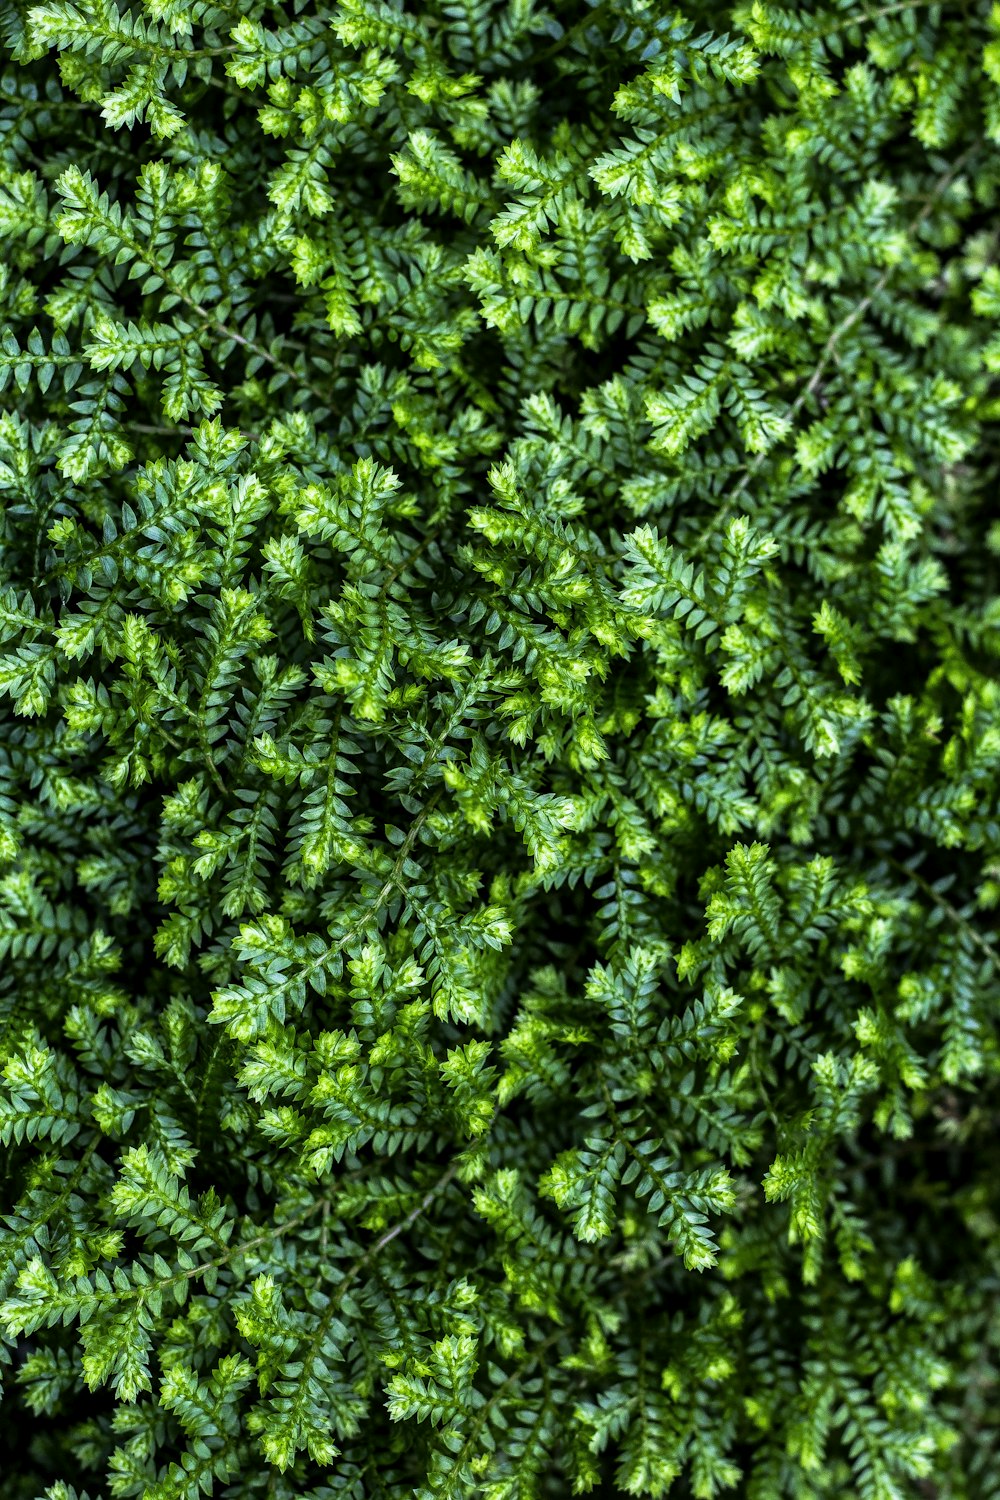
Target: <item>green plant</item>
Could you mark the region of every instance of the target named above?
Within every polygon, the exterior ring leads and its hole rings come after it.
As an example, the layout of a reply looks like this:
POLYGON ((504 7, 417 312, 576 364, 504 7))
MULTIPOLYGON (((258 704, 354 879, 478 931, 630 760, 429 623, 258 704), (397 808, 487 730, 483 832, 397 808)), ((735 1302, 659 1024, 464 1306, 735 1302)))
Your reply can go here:
POLYGON ((0 862, 0 1331, 2 1500, 462 1500, 604 1495, 980 1500, 1000 1498, 997 1407, 1000 803, 998 485, 1000 6, 864 0, 671 8, 656 0, 342 0, 313 7, 262 0, 8 0, 0 88, 0 862))

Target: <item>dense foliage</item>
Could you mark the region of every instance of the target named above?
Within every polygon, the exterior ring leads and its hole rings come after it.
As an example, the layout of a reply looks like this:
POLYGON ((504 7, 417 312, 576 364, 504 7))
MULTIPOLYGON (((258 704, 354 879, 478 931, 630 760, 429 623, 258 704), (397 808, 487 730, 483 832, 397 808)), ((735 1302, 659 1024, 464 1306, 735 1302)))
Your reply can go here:
POLYGON ((287 0, 9 0, 0 80, 0 1142, 1 1500, 442 1500, 604 1496, 979 1500, 1000 1498, 1000 1050, 1000 522, 996 518, 1000 350, 1000 6, 915 0, 666 5, 665 0, 287 0))

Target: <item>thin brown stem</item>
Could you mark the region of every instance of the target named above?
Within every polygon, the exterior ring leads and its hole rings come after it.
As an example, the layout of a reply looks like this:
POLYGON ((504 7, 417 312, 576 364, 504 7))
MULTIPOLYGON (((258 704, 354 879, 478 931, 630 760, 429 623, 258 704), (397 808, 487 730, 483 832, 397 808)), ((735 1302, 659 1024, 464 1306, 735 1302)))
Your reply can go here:
POLYGON ((987 958, 996 972, 1000 975, 1000 955, 990 942, 981 935, 962 914, 921 875, 915 870, 894 857, 889 857, 888 862, 892 867, 912 881, 949 916, 952 921, 987 958))
MULTIPOLYGON (((817 363, 788 410, 787 419, 791 425, 807 401, 815 394, 842 339, 864 316, 888 285, 896 266, 890 265, 885 268, 869 291, 854 306, 834 328, 828 338, 817 363)), ((970 160, 980 153, 981 146, 976 144, 966 150, 938 180, 922 201, 921 209, 906 226, 906 235, 912 235, 928 217, 941 197, 970 160)), ((724 521, 728 519, 742 496, 769 456, 766 452, 758 455, 744 467, 742 476, 729 496, 697 539, 696 546, 701 547, 724 521)))

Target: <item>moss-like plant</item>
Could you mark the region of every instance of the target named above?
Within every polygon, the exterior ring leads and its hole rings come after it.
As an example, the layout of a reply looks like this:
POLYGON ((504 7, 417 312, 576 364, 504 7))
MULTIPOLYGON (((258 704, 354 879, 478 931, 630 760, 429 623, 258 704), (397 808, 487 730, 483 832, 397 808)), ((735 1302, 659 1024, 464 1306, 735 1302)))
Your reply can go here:
POLYGON ((1000 524, 997 519, 1000 340, 1000 11, 978 3, 670 4, 648 0, 9 0, 0 81, 0 1298, 1 1500, 559 1500, 575 1494, 747 1500, 992 1500, 1000 1496, 1000 1150, 1000 524))

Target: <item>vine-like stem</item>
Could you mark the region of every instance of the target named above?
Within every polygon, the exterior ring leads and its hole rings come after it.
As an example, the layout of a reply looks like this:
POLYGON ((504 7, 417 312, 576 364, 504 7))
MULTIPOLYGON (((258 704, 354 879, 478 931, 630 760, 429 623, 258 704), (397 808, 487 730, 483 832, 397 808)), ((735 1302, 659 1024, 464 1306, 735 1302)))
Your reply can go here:
POLYGON ((888 863, 896 870, 914 883, 949 916, 952 921, 987 958, 996 972, 1000 975, 1000 955, 988 940, 982 936, 956 908, 921 875, 915 870, 894 857, 889 856, 888 863))
MULTIPOLYGON (((820 354, 818 362, 800 388, 786 415, 790 427, 805 404, 817 391, 842 339, 865 315, 888 285, 897 265, 891 264, 885 268, 871 288, 851 309, 832 330, 820 354)), ((949 166, 922 201, 922 207, 906 226, 905 233, 911 236, 929 216, 939 200, 966 166, 982 149, 978 143, 969 148, 949 166)), ((698 537, 695 545, 700 548, 732 514, 739 501, 769 456, 769 451, 759 454, 745 466, 739 481, 698 537)))

